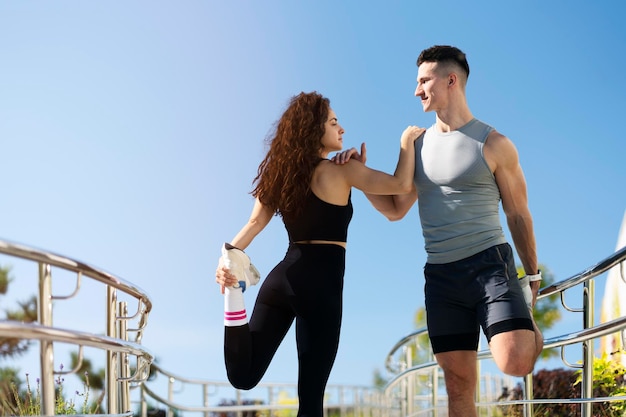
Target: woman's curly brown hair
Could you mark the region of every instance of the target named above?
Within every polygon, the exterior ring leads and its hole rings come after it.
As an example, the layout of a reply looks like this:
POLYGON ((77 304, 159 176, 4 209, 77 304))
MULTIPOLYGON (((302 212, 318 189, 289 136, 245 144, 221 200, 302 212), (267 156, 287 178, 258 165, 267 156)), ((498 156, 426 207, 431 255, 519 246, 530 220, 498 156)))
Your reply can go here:
POLYGON ((315 92, 307 93, 303 92, 291 98, 287 108, 275 125, 275 129, 268 137, 269 151, 259 166, 255 181, 256 185, 251 194, 276 213, 287 219, 296 217, 300 213, 305 199, 310 190, 311 179, 316 166, 323 158, 319 155, 322 148, 321 139, 325 132, 324 125, 328 117, 330 106, 330 100, 315 92))

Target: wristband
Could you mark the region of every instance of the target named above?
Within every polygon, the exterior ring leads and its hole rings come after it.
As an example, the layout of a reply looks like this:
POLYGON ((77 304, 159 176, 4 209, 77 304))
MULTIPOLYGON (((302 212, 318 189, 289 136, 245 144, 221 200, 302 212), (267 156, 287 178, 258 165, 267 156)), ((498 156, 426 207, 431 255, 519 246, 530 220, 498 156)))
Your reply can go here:
POLYGON ((538 270, 538 273, 533 275, 527 275, 528 278, 530 282, 541 281, 542 279, 542 277, 541 270, 538 270))

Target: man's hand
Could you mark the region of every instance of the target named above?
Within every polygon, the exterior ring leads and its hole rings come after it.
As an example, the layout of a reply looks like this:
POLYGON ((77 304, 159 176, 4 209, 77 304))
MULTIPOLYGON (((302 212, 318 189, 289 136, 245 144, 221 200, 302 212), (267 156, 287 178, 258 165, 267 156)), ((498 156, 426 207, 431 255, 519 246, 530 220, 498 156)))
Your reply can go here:
POLYGON ((337 164, 343 164, 347 163, 351 159, 356 160, 364 164, 366 163, 366 148, 365 143, 361 143, 361 152, 359 153, 356 148, 351 148, 347 150, 341 152, 332 157, 331 160, 337 164))
POLYGON ((534 307, 537 301, 537 299, 541 284, 541 281, 534 281, 530 282, 530 287, 533 295, 532 306, 534 307))

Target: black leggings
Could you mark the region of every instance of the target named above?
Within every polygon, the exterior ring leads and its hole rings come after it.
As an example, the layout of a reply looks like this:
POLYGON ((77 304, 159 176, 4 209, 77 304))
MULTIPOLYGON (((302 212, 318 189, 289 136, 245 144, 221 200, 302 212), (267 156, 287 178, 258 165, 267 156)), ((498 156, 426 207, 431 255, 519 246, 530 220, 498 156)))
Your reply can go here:
POLYGON ((323 413, 323 397, 327 381, 337 353, 342 315, 342 297, 345 262, 345 248, 332 244, 291 244, 284 259, 266 277, 259 291, 249 324, 235 327, 225 327, 224 352, 228 379, 235 388, 248 390, 256 386, 266 371, 276 351, 295 318, 299 368, 298 377, 299 417, 321 417, 323 413))

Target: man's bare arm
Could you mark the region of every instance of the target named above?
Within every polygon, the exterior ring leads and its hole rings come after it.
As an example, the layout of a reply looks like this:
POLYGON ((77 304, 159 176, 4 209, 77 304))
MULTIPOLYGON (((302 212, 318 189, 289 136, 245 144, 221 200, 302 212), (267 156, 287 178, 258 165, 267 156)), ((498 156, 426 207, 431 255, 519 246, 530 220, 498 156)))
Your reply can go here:
MULTIPOLYGON (((485 154, 492 167, 501 196, 503 209, 506 216, 507 224, 517 253, 527 275, 534 275, 538 273, 538 261, 535 237, 532 217, 528 206, 527 187, 517 151, 513 143, 507 137, 495 132, 488 138, 485 154)), ((540 286, 540 281, 531 282, 531 287, 535 300, 540 286)))

